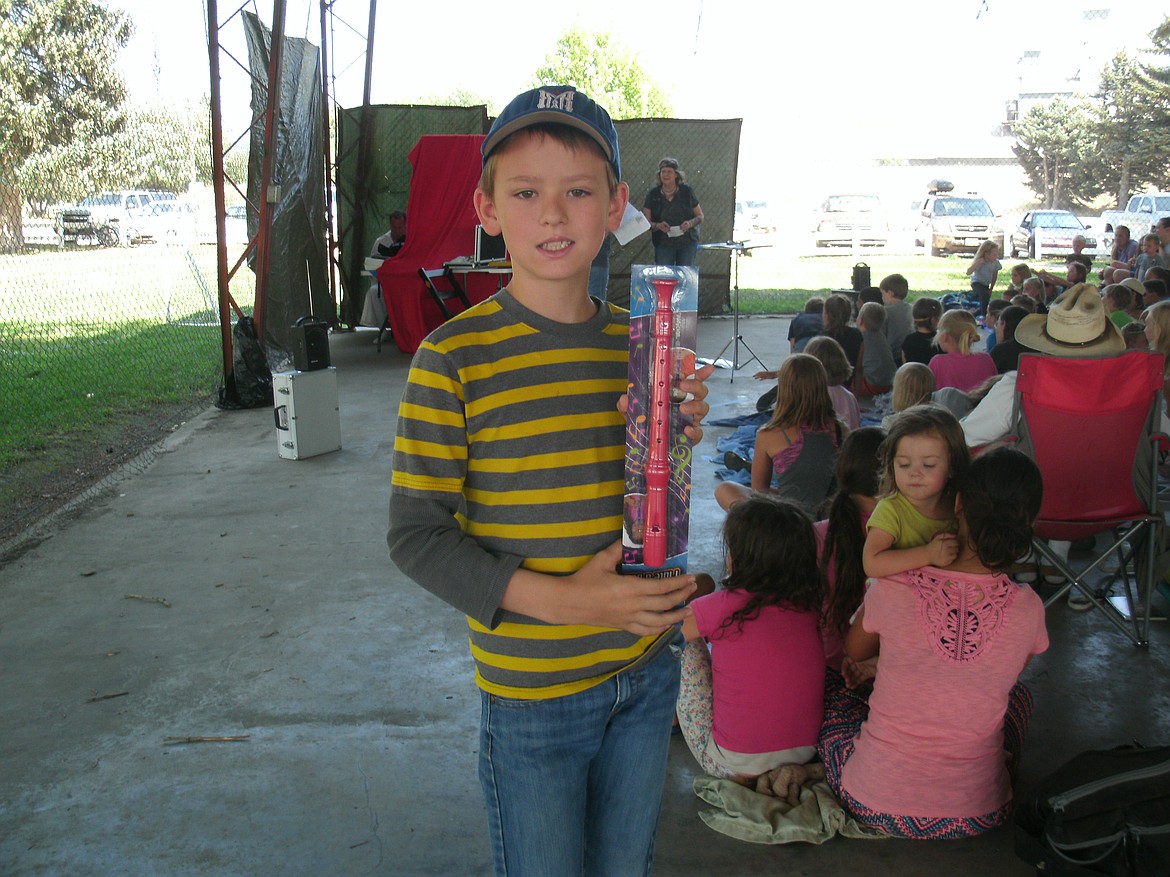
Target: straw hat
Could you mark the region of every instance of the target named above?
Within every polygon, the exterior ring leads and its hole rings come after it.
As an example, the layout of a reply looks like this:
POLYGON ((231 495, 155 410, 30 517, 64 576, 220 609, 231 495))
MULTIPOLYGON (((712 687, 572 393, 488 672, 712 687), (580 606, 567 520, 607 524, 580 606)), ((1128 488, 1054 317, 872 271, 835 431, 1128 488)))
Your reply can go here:
POLYGON ((1120 332, 1108 318, 1096 287, 1082 283, 1069 288, 1050 304, 1048 315, 1034 314, 1021 320, 1015 331, 1015 339, 1021 344, 1033 350, 1057 356, 1072 357, 1104 356, 1124 352, 1125 344, 1120 332))

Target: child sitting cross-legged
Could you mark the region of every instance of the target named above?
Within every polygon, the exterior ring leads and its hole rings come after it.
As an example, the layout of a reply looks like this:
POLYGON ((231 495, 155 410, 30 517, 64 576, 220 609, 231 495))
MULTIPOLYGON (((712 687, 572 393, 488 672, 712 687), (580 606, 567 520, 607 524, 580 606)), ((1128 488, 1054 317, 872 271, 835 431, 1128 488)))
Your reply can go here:
POLYGON ((918 362, 926 365, 933 356, 940 352, 934 342, 938 324, 943 313, 942 304, 935 298, 920 298, 912 304, 912 313, 914 324, 914 331, 903 340, 899 363, 918 362))
POLYGON ((979 332, 975 318, 968 312, 957 308, 945 312, 939 322, 936 337, 936 343, 942 352, 930 360, 929 367, 935 375, 937 388, 952 386, 964 391, 969 390, 997 373, 996 365, 989 354, 973 350, 973 346, 979 338, 979 332))
POLYGON ((694 614, 683 621, 682 631, 686 640, 677 710, 682 736, 704 772, 752 786, 759 775, 784 764, 802 764, 812 760, 821 723, 825 673, 820 632, 820 614, 825 591, 824 579, 817 565, 817 543, 811 520, 795 505, 777 498, 754 495, 731 508, 722 528, 727 560, 723 588, 689 603, 694 614))
POLYGON ((802 352, 812 338, 822 334, 824 327, 823 321, 824 299, 818 296, 812 296, 806 301, 803 312, 795 317, 790 324, 788 336, 790 343, 790 353, 802 352))
POLYGON ((1101 291, 1102 303, 1105 308, 1111 322, 1120 329, 1136 320, 1129 312, 1134 309, 1134 292, 1132 286, 1125 283, 1107 285, 1101 291))
POLYGON ((853 381, 853 392, 859 397, 869 398, 889 391, 896 367, 884 330, 886 319, 886 311, 882 305, 872 302, 861 305, 858 315, 858 324, 862 337, 862 346, 856 365, 853 381))
POLYGON ((839 343, 827 336, 820 336, 811 340, 804 351, 819 360, 825 368, 828 384, 828 391, 838 418, 851 430, 860 427, 860 409, 857 399, 848 387, 853 371, 839 343))
POLYGON ((723 481, 716 487, 715 497, 725 511, 754 492, 775 494, 795 502, 809 514, 814 514, 826 498, 832 483, 832 469, 845 428, 837 417, 828 389, 828 380, 824 366, 814 356, 805 353, 791 355, 782 362, 777 379, 777 400, 772 417, 757 433, 751 470, 751 488, 732 481, 723 481))

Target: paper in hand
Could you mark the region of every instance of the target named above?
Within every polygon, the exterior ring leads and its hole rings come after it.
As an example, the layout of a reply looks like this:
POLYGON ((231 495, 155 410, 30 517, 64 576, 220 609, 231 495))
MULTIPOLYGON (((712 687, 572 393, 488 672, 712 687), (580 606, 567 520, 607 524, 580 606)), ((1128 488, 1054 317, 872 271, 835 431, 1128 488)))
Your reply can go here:
POLYGON ((650 229, 650 225, 644 214, 631 204, 627 202, 621 225, 612 233, 621 245, 626 245, 637 237, 650 229))

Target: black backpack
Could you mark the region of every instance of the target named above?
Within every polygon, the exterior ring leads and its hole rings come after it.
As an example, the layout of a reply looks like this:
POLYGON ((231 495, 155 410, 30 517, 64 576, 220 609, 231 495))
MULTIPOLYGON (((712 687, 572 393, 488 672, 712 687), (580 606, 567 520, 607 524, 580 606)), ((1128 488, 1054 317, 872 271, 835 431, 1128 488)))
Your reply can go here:
POLYGON ((1041 781, 1032 792, 1018 801, 1015 817, 1015 849, 1018 856, 1036 868, 1038 874, 1071 877, 1102 874, 1117 877, 1170 876, 1170 746, 1147 748, 1134 745, 1081 753, 1041 781))

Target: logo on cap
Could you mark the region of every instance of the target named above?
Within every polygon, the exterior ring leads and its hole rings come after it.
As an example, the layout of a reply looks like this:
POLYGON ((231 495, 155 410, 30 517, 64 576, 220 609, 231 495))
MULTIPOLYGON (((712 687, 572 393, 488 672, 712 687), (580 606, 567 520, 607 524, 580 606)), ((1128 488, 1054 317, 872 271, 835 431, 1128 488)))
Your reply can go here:
POLYGON ((567 90, 557 93, 540 89, 536 109, 555 109, 569 113, 573 113, 574 90, 567 90))

